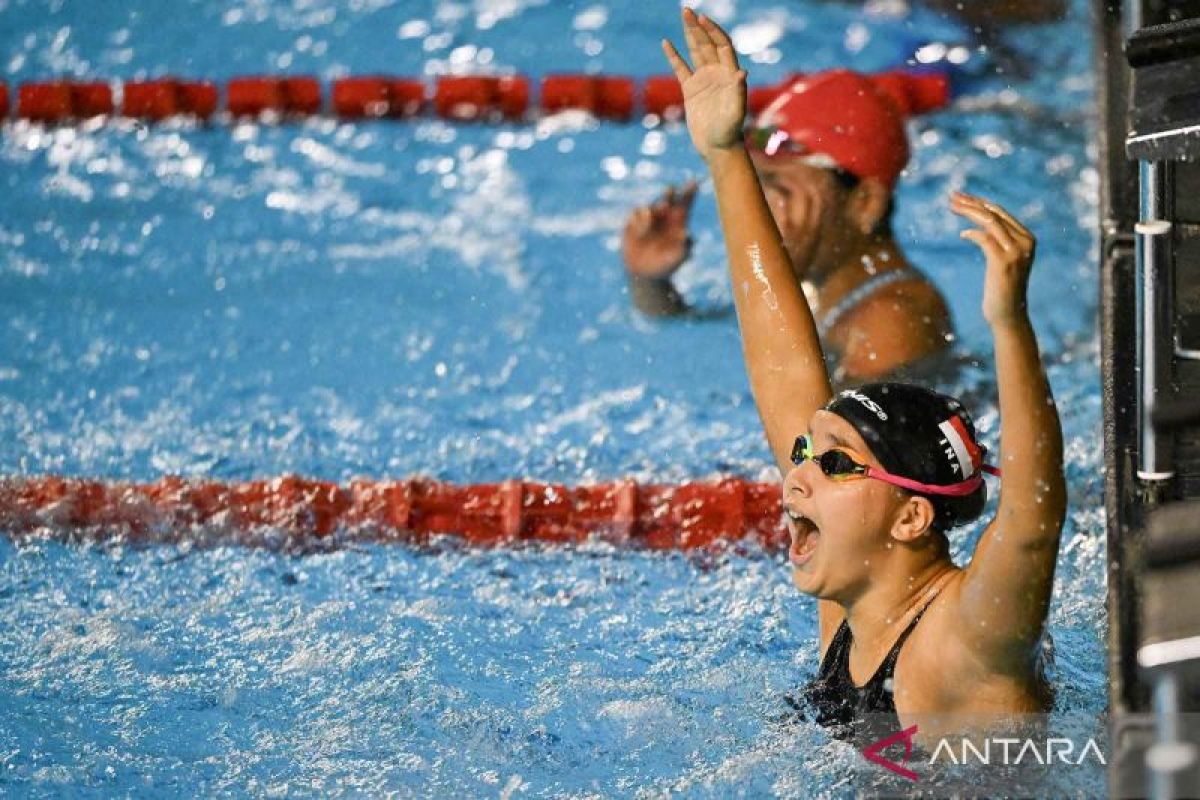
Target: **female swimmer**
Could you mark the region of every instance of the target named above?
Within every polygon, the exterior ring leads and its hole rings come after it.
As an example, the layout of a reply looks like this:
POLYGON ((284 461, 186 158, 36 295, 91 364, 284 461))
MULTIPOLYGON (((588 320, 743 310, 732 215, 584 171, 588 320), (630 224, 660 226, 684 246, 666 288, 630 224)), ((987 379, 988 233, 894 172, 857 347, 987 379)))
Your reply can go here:
POLYGON ((662 47, 683 90, 689 136, 711 173, 727 250, 747 371, 769 444, 783 475, 783 503, 792 540, 790 555, 795 586, 818 599, 821 673, 807 693, 821 722, 839 724, 868 720, 894 732, 920 722, 921 740, 942 730, 962 730, 962 714, 974 729, 1048 708, 1050 693, 1041 675, 1040 658, 1065 507, 1061 428, 1026 308, 1026 288, 1035 248, 1034 236, 1004 208, 968 194, 953 193, 950 209, 975 225, 961 234, 980 248, 986 260, 982 310, 993 336, 1002 427, 999 460, 1003 468, 997 513, 982 535, 967 567, 951 561, 946 532, 981 515, 985 502, 983 453, 969 415, 956 400, 917 386, 897 383, 871 384, 833 395, 810 307, 797 285, 741 133, 746 107, 746 78, 727 34, 712 21, 685 8, 683 24, 691 65, 665 39, 662 47))

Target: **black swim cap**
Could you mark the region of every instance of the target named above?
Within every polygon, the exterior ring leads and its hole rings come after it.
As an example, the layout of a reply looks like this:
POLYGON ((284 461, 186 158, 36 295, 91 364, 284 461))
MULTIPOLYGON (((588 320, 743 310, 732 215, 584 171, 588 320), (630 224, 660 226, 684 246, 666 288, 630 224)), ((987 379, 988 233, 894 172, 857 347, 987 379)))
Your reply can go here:
MULTIPOLYGON (((977 443, 975 427, 969 414, 958 400, 919 386, 901 383, 874 383, 842 391, 826 404, 825 409, 847 420, 862 437, 883 468, 891 473, 926 484, 947 485, 959 483, 978 475, 982 465, 982 447, 977 443)), ((987 497, 985 486, 981 481, 977 490, 965 496, 948 496, 917 493, 931 501, 935 510, 934 528, 943 531, 974 520, 982 513, 987 497)))

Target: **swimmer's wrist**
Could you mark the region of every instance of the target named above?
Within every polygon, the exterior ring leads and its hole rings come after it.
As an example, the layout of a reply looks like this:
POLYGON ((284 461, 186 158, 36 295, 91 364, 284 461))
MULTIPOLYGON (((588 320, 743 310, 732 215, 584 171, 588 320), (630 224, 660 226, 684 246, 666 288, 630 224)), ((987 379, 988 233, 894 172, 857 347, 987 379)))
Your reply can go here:
POLYGON ((1001 314, 991 315, 986 320, 993 333, 1024 330, 1032 325, 1025 306, 1001 314))
POLYGON ((637 274, 627 269, 626 274, 629 284, 636 289, 657 290, 666 290, 674 288, 673 281, 670 276, 649 276, 637 274))
POLYGON ((641 276, 627 272, 630 297, 635 307, 643 313, 653 317, 674 316, 686 313, 688 306, 674 285, 670 277, 653 277, 641 276))
POLYGON ((711 173, 717 174, 732 162, 748 157, 743 142, 738 140, 725 147, 712 147, 701 154, 711 173))

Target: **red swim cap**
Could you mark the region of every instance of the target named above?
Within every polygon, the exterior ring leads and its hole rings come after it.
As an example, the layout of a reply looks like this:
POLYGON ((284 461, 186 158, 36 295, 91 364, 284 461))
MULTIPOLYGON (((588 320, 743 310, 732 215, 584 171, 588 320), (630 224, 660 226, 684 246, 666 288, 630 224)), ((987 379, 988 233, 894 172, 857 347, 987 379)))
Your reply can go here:
POLYGON ((865 76, 848 70, 832 70, 796 78, 785 84, 778 95, 757 118, 752 126, 758 130, 768 155, 784 151, 779 145, 787 142, 787 149, 799 155, 820 155, 828 157, 836 166, 860 178, 877 178, 891 188, 910 158, 904 124, 907 108, 886 89, 865 76), (762 137, 761 132, 778 131, 775 137, 762 137))

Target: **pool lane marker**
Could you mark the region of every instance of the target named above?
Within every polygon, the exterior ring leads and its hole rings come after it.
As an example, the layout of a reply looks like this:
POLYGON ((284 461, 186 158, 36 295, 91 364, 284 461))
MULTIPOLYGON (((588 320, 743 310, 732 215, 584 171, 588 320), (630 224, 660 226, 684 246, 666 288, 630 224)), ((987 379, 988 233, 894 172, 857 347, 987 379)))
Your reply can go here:
POLYGON ((749 542, 772 551, 782 551, 790 540, 781 517, 780 485, 733 479, 665 485, 624 481, 578 486, 512 480, 490 484, 460 485, 417 478, 402 480, 355 480, 343 485, 295 476, 244 482, 165 477, 149 484, 47 476, 0 478, 0 533, 12 538, 41 537, 69 540, 122 540, 147 543, 192 541, 209 544, 280 545, 351 539, 398 542, 422 541, 434 535, 456 535, 476 545, 501 545, 524 541, 569 543, 598 538, 618 544, 655 549, 693 549, 749 542))
MULTIPOLYGON (((8 119, 11 110, 19 119, 46 124, 67 124, 84 119, 119 116, 153 122, 181 116, 199 120, 261 118, 272 121, 298 119, 328 113, 342 119, 405 119, 427 114, 453 121, 519 122, 568 110, 585 111, 598 119, 617 122, 679 120, 684 112, 679 82, 671 75, 650 76, 640 80, 627 76, 565 74, 546 74, 538 81, 523 75, 448 75, 431 79, 382 75, 351 76, 333 80, 328 92, 315 76, 243 76, 230 79, 222 90, 215 81, 165 77, 142 80, 56 80, 23 82, 17 87, 15 104, 10 103, 8 86, 0 81, 0 119, 8 119)), ((907 116, 944 107, 950 100, 949 75, 934 71, 891 70, 868 76, 907 116)), ((748 94, 748 113, 757 115, 800 75, 796 73, 777 85, 752 87, 748 94)))

